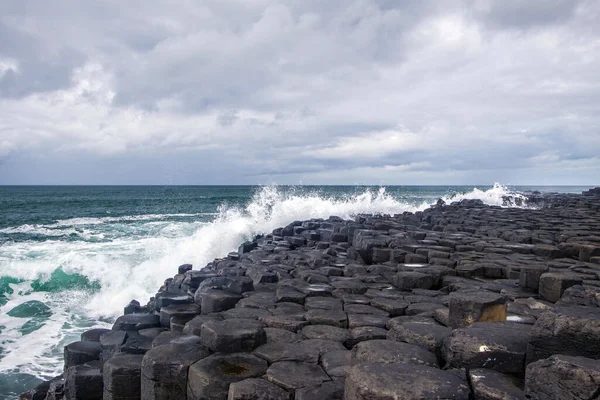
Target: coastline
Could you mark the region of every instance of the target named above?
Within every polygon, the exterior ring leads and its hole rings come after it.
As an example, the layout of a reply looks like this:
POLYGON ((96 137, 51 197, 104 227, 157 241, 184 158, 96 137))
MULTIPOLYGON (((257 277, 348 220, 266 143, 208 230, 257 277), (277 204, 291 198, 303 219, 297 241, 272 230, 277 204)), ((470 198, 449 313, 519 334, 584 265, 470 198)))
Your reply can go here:
POLYGON ((531 210, 485 206, 479 201, 465 200, 453 205, 438 204, 425 211, 394 216, 359 216, 353 221, 332 217, 320 220, 297 221, 240 246, 240 250, 197 270, 184 264, 146 306, 132 301, 110 331, 95 330, 84 333, 81 341, 65 347, 65 375, 22 395, 22 399, 94 398, 192 399, 207 398, 243 399, 268 393, 273 398, 379 399, 399 393, 412 393, 413 399, 431 395, 459 398, 502 390, 516 397, 549 398, 543 390, 575 390, 569 387, 554 387, 550 378, 559 376, 565 365, 584 371, 595 371, 600 353, 600 280, 600 189, 585 195, 531 195, 528 200, 542 208, 531 210), (548 326, 558 326, 557 319, 588 329, 585 349, 577 330, 548 335, 548 326), (424 377, 426 384, 415 386, 410 374, 424 377))

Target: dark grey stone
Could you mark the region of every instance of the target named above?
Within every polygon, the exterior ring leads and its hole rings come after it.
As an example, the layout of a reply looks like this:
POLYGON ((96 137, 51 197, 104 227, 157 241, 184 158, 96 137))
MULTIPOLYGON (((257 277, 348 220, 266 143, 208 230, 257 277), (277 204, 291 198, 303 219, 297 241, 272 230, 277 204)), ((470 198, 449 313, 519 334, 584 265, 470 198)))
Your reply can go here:
POLYGON ((405 343, 386 340, 372 340, 358 343, 352 350, 352 364, 360 364, 376 362, 381 363, 396 363, 400 362, 421 365, 425 365, 433 367, 438 367, 438 363, 435 354, 420 347, 405 343))
POLYGON ((68 368, 65 374, 64 391, 64 396, 65 400, 102 400, 103 392, 103 377, 99 366, 95 367, 84 364, 82 365, 78 365, 68 368))
POLYGON ((345 387, 344 400, 386 400, 397 399, 408 400, 441 399, 468 400, 470 392, 467 382, 450 372, 422 365, 403 363, 368 363, 355 366, 350 369, 345 381, 345 387))
POLYGON ((525 382, 525 393, 531 400, 562 400, 597 399, 600 392, 600 360, 562 355, 555 355, 547 359, 543 359, 530 364, 527 367, 525 382))
POLYGON ((220 321, 209 321, 202 325, 201 332, 201 341, 204 346, 216 352, 230 353, 234 353, 242 351, 251 351, 261 345, 266 343, 267 338, 264 329, 264 324, 256 320, 244 319, 232 319, 220 321))
POLYGON ((64 347, 64 366, 65 370, 71 367, 95 360, 99 360, 102 349, 100 342, 90 341, 78 341, 69 344, 64 347))
POLYGON ((293 390, 305 387, 315 386, 331 379, 328 376, 319 365, 314 364, 290 361, 281 361, 273 364, 269 367, 265 375, 266 379, 275 384, 282 387, 287 390, 293 390))
POLYGON ((600 308, 594 307, 572 306, 574 307, 558 307, 544 313, 539 317, 531 330, 531 334, 527 348, 527 364, 549 357, 555 354, 586 357, 596 359, 600 359, 600 308))
POLYGON ((523 324, 507 322, 501 323, 479 322, 468 328, 455 329, 450 335, 444 339, 441 350, 441 354, 447 368, 486 368, 495 370, 499 372, 524 375, 524 362, 531 326, 523 324))
POLYGON ((171 343, 155 347, 146 353, 141 364, 141 393, 143 399, 154 400, 174 400, 185 399, 187 395, 187 379, 189 366, 194 363, 210 355, 210 351, 198 344, 179 344, 171 343))
POLYGON ((141 363, 144 355, 122 354, 117 354, 105 363, 103 367, 103 377, 104 387, 103 400, 110 400, 141 399, 141 363))
POLYGON ((233 354, 215 354, 205 358, 191 365, 188 373, 187 400, 222 400, 227 398, 231 383, 238 382, 250 378, 254 378, 262 376, 267 369, 267 362, 253 355, 242 353, 235 353, 233 354))
POLYGON ((469 372, 469 378, 474 396, 474 400, 525 400, 526 398, 522 389, 517 386, 517 380, 512 377, 490 369, 471 369, 469 372))
POLYGON ((283 389, 263 379, 251 378, 239 382, 235 382, 230 384, 227 400, 290 400, 291 395, 283 389))

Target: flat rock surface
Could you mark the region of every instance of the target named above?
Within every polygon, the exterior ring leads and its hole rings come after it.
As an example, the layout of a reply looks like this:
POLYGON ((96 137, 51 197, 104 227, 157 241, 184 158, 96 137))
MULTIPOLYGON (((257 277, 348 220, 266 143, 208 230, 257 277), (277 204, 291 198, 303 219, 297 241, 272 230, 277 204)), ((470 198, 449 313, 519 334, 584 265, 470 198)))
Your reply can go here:
POLYGON ((412 400, 435 399, 445 399, 468 400, 470 391, 467 382, 459 377, 449 372, 427 366, 405 363, 393 363, 389 364, 377 363, 358 364, 350 369, 345 384, 345 400, 378 400, 397 399, 412 400))

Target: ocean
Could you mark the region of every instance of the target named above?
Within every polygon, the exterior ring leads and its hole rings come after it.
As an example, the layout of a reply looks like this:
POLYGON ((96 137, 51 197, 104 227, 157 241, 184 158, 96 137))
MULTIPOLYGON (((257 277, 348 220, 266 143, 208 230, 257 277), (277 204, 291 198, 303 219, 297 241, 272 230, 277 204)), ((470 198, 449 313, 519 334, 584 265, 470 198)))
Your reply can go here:
POLYGON ((62 372, 63 345, 78 339, 81 332, 93 327, 109 327, 131 299, 137 299, 143 304, 154 295, 165 279, 175 275, 180 264, 192 263, 197 270, 213 259, 236 249, 241 242, 293 221, 336 215, 348 219, 359 213, 378 213, 393 214, 423 210, 441 198, 449 201, 467 198, 480 199, 491 205, 503 205, 502 197, 509 194, 516 196, 525 191, 580 193, 590 187, 561 186, 557 187, 508 187, 497 184, 488 186, 395 186, 387 187, 339 186, 0 186, 0 399, 14 399, 20 393, 62 372))

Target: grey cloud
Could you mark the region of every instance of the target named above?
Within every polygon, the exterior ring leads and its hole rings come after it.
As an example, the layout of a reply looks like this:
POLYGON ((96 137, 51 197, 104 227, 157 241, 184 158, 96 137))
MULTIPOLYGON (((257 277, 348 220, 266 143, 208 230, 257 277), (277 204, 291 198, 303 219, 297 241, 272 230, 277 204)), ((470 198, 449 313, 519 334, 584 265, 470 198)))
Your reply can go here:
POLYGON ((600 15, 600 3, 592 0, 508 1, 453 0, 446 1, 338 0, 325 1, 307 0, 241 2, 232 0, 209 0, 176 5, 160 0, 146 1, 143 7, 130 2, 61 0, 57 3, 26 1, 0 3, 0 153, 11 154, 3 166, 0 182, 14 182, 16 169, 24 182, 56 181, 58 175, 80 183, 90 171, 88 183, 146 183, 161 179, 185 183, 261 183, 272 178, 282 183, 379 181, 425 183, 448 183, 450 178, 468 183, 486 176, 489 182, 512 176, 543 176, 545 168, 563 179, 569 167, 579 175, 592 178, 594 167, 600 168, 593 150, 600 147, 600 118, 597 113, 600 102, 600 29, 594 16, 600 15), (412 135, 405 146, 400 142, 359 141, 387 131, 402 131, 412 135), (1 69, 6 60, 15 61, 19 70, 1 69))
POLYGON ((474 0, 475 14, 487 23, 493 26, 500 28, 507 27, 525 29, 542 25, 557 24, 563 23, 570 20, 578 6, 584 2, 584 0, 530 0, 526 1, 518 0, 504 0, 500 1, 488 0, 474 0))

